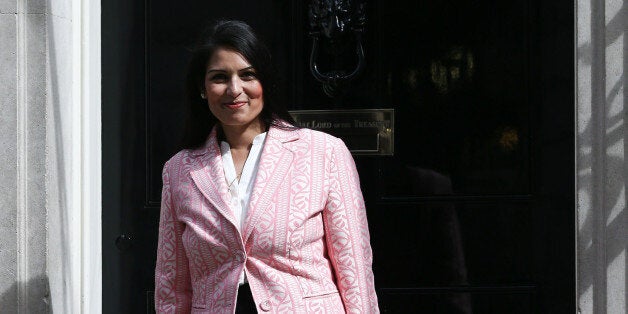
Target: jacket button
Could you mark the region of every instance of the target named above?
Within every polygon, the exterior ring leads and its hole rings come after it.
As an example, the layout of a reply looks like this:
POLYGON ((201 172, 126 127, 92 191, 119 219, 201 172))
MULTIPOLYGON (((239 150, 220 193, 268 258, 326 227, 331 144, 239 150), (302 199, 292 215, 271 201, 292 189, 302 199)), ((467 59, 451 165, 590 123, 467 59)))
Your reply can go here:
POLYGON ((271 307, 271 305, 269 301, 267 300, 259 304, 261 310, 266 312, 270 311, 271 307))

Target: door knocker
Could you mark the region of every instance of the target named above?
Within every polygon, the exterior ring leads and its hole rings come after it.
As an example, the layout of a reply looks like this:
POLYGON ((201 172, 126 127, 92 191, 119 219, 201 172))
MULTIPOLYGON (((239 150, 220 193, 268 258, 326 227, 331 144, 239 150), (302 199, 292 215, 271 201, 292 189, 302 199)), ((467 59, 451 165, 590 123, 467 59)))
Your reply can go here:
POLYGON ((309 8, 310 35, 312 39, 312 48, 310 56, 310 70, 315 79, 323 84, 323 91, 330 97, 335 97, 339 95, 342 89, 347 83, 355 78, 363 71, 365 62, 365 55, 362 43, 362 35, 366 21, 365 10, 365 1, 337 0, 315 0, 310 3, 309 8), (327 51, 330 55, 331 70, 321 71, 318 64, 319 52, 322 40, 327 46, 327 51), (345 63, 347 45, 355 41, 355 53, 357 57, 357 63, 351 72, 344 69, 350 67, 345 63))

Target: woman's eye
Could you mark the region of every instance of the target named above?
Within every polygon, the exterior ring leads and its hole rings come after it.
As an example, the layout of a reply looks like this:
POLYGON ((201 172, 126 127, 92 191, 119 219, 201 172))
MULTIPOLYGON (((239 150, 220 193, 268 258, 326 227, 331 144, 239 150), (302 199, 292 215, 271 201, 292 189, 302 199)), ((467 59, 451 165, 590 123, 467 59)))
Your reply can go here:
POLYGON ((222 81, 226 80, 226 75, 222 74, 215 74, 211 76, 210 75, 209 80, 214 81, 222 81))
POLYGON ((248 71, 241 74, 242 79, 249 80, 256 79, 256 75, 255 72, 249 71, 248 71))

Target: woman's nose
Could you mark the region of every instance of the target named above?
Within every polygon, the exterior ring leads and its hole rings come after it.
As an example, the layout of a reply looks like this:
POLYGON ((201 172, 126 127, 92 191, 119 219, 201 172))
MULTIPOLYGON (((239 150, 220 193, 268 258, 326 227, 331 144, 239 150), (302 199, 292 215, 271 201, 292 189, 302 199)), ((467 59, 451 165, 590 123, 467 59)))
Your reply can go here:
POLYGON ((236 97, 242 93, 242 83, 238 76, 230 80, 228 84, 227 90, 227 94, 233 97, 236 97))

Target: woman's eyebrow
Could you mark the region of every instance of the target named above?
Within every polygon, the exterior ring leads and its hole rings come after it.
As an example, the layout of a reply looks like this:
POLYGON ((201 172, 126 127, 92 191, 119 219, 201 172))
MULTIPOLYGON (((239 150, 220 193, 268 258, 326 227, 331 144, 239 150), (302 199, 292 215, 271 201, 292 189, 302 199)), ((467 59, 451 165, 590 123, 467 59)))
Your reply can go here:
MULTIPOLYGON (((227 72, 226 70, 220 69, 210 69, 205 73, 208 74, 214 72, 227 72)), ((240 72, 250 70, 256 71, 255 70, 253 66, 250 66, 243 68, 237 71, 240 72)))

